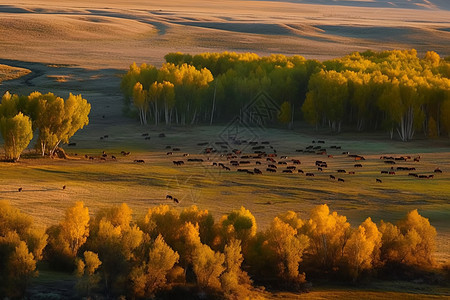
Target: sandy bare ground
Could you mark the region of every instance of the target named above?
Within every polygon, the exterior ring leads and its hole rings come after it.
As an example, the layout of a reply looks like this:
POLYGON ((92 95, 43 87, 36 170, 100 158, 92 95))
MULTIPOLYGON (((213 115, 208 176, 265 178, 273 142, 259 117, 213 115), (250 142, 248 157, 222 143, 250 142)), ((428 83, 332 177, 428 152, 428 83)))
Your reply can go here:
POLYGON ((443 56, 450 56, 450 33, 449 2, 444 0, 350 1, 295 1, 287 2, 226 0, 222 1, 145 1, 141 0, 129 1, 67 1, 24 0, 19 2, 6 0, 0 6, 0 58, 63 64, 71 64, 92 68, 127 68, 131 62, 150 62, 157 65, 161 64, 166 53, 176 51, 195 53, 210 51, 219 52, 223 51, 254 52, 263 55, 272 53, 299 54, 309 58, 325 59, 344 55, 353 51, 415 48, 421 53, 433 49, 443 56))

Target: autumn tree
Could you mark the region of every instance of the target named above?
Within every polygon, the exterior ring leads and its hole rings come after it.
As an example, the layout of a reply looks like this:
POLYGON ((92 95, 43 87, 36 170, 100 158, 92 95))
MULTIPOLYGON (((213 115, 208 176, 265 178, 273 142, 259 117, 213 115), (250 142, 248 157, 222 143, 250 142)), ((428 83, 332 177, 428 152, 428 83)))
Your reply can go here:
POLYGON ((436 238, 436 229, 430 224, 428 219, 421 216, 416 209, 408 213, 406 217, 398 222, 397 226, 386 222, 381 222, 379 227, 382 234, 382 243, 380 255, 382 262, 388 265, 393 263, 397 263, 426 269, 434 265, 433 253, 436 247, 435 236, 436 238))
POLYGON ((180 220, 180 214, 173 208, 167 205, 160 205, 148 209, 147 213, 144 217, 138 224, 142 231, 148 234, 151 238, 156 239, 157 235, 161 235, 167 243, 178 251, 179 249, 175 246, 180 236, 180 229, 181 225, 180 220))
POLYGON ((172 250, 165 242, 161 235, 157 235, 159 236, 154 240, 150 249, 148 252, 148 257, 138 262, 138 264, 131 269, 130 278, 132 285, 133 294, 140 298, 146 298, 153 297, 158 289, 165 288, 168 273, 178 261, 179 257, 178 253, 172 250))
POLYGON ((70 269, 72 268, 79 249, 86 241, 89 234, 89 224, 90 218, 88 208, 84 206, 83 202, 79 201, 74 204, 75 205, 66 209, 64 217, 60 224, 52 226, 47 229, 47 233, 49 236, 49 242, 46 251, 47 255, 46 256, 54 268, 70 269))
POLYGON ((88 208, 84 207, 84 203, 80 201, 77 201, 74 206, 67 209, 65 213, 65 217, 61 223, 62 229, 62 234, 69 244, 69 248, 71 251, 73 256, 76 256, 78 250, 86 241, 89 234, 89 222, 90 220, 88 208))
POLYGON ((100 210, 90 224, 89 238, 86 244, 86 248, 98 254, 100 260, 102 264, 99 270, 107 294, 121 294, 125 289, 129 271, 133 265, 137 256, 136 251, 142 244, 144 240, 144 234, 137 225, 133 223, 132 216, 132 211, 124 202, 122 205, 100 210))
POLYGON ((350 235, 350 225, 347 221, 346 217, 339 215, 335 212, 330 213, 330 211, 327 205, 323 204, 314 208, 311 212, 309 221, 308 219, 302 228, 302 232, 308 236, 310 240, 310 246, 308 249, 308 254, 312 257, 308 258, 319 268, 330 271, 337 267, 344 254, 343 251, 350 235))
POLYGON ((199 235, 201 242, 212 246, 213 243, 216 236, 215 226, 214 219, 211 213, 207 210, 201 210, 196 206, 194 205, 183 209, 180 215, 180 221, 183 223, 187 223, 198 224, 199 230, 199 235))
POLYGON ((221 285, 219 277, 225 269, 223 265, 226 257, 222 253, 213 251, 208 245, 203 244, 199 244, 194 248, 192 260, 193 270, 196 276, 197 280, 197 284, 202 288, 208 288, 219 289, 221 285))
POLYGON ((405 218, 398 223, 400 231, 409 241, 410 248, 404 259, 407 264, 416 265, 422 267, 432 266, 434 264, 433 253, 436 248, 436 229, 432 226, 430 224, 428 219, 421 216, 416 209, 410 212, 409 212, 405 218))
POLYGON ((381 244, 381 234, 378 230, 376 224, 372 222, 370 218, 368 218, 351 234, 344 248, 344 254, 348 268, 349 276, 355 281, 357 280, 362 272, 373 269, 379 260, 379 256, 381 244))
POLYGON ((243 207, 238 210, 234 210, 229 214, 222 217, 219 223, 221 228, 222 243, 226 244, 229 241, 236 239, 240 240, 242 244, 243 251, 245 256, 249 242, 257 233, 257 226, 255 217, 253 216, 251 212, 243 207))
POLYGON ((267 246, 270 250, 274 265, 276 265, 277 273, 280 279, 284 281, 284 283, 294 284, 299 284, 305 282, 305 274, 299 274, 299 265, 302 260, 303 252, 309 247, 309 238, 303 234, 298 234, 297 229, 293 227, 289 224, 284 222, 279 218, 275 217, 266 233, 267 242, 267 246))
POLYGON ((134 105, 138 108, 140 121, 141 125, 146 125, 147 123, 147 115, 149 106, 148 99, 148 92, 145 90, 143 90, 143 85, 139 82, 138 82, 134 85, 133 90, 133 95, 132 93, 133 101, 134 105))
POLYGON ((17 115, 11 118, 1 117, 0 122, 0 128, 4 141, 4 146, 6 159, 18 161, 23 150, 27 147, 31 140, 33 136, 32 129, 32 124, 28 116, 23 115, 22 113, 18 113, 17 115))
POLYGON ((292 117, 292 112, 291 105, 289 102, 285 101, 286 102, 283 102, 280 108, 280 112, 278 115, 278 121, 283 124, 289 124, 289 127, 292 127, 292 121, 291 123, 292 117))
POLYGON ((39 134, 38 139, 42 155, 48 152, 52 156, 54 152, 61 142, 68 143, 70 138, 79 130, 89 123, 88 117, 91 107, 87 100, 83 99, 81 95, 76 95, 70 94, 66 100, 49 93, 43 95, 40 93, 36 92, 29 95, 29 101, 34 107, 35 111, 31 112, 34 126, 38 129, 39 134))
POLYGON ((249 295, 251 286, 251 281, 247 273, 240 268, 243 262, 243 257, 241 251, 240 240, 233 240, 225 246, 224 251, 225 261, 224 263, 225 269, 220 277, 221 285, 223 291, 228 298, 233 299, 240 299, 244 298, 249 295))
POLYGON ((30 278, 37 275, 36 266, 37 261, 42 258, 42 251, 46 244, 47 240, 47 236, 42 232, 37 230, 32 227, 32 219, 26 215, 22 214, 19 210, 12 207, 6 201, 0 201, 0 295, 16 298, 22 298, 26 290, 30 278))
POLYGON ((85 295, 89 297, 92 289, 96 288, 98 284, 101 279, 97 271, 101 264, 102 264, 97 254, 93 252, 89 251, 85 251, 83 255, 84 256, 84 260, 79 257, 76 261, 76 275, 79 279, 78 278, 77 288, 80 292, 81 295, 85 295))

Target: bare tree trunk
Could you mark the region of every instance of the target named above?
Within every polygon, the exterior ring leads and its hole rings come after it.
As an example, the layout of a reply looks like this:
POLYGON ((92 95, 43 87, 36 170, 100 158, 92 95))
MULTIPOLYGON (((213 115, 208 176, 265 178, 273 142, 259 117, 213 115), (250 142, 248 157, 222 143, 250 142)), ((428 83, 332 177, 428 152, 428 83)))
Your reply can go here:
POLYGON ((165 121, 167 127, 169 124, 169 112, 167 100, 165 98, 165 121))
POLYGON ((440 130, 440 103, 438 104, 436 120, 437 128, 437 133, 438 137, 439 137, 441 133, 440 130))
POLYGON ((213 102, 211 113, 210 126, 212 125, 213 121, 213 119, 215 108, 216 94, 217 82, 216 82, 214 91, 213 102))
POLYGON ((291 111, 291 120, 290 122, 289 129, 293 129, 294 119, 294 104, 292 104, 291 111))
POLYGON ((157 100, 155 100, 154 104, 155 102, 155 125, 158 126, 158 111, 157 100))
POLYGON ((193 125, 195 121, 197 113, 197 109, 195 109, 194 112, 193 117, 191 121, 191 125, 193 125))
POLYGON ((49 154, 50 154, 51 157, 53 157, 53 155, 56 149, 59 145, 61 141, 60 139, 56 144, 51 150, 49 154))

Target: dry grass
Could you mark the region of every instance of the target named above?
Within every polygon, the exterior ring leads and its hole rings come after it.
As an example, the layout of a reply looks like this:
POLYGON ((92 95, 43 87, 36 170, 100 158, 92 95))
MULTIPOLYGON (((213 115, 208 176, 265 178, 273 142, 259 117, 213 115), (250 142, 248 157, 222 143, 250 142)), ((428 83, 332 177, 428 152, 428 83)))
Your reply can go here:
POLYGON ((22 68, 14 67, 2 64, 0 64, 0 83, 3 81, 16 79, 26 75, 30 73, 30 70, 22 68))
POLYGON ((444 1, 396 1, 394 6, 384 1, 355 1, 349 2, 321 1, 319 6, 316 1, 303 2, 240 1, 234 0, 218 1, 141 1, 74 1, 62 0, 49 2, 45 1, 25 0, 20 3, 5 0, 0 8, 0 42, 2 46, 2 58, 51 63, 74 64, 91 68, 127 68, 130 62, 150 62, 157 65, 162 63, 164 54, 173 51, 196 53, 210 51, 219 52, 223 51, 254 52, 263 55, 272 53, 299 54, 308 58, 325 59, 344 55, 352 51, 416 48, 421 53, 432 49, 444 56, 449 55, 450 44, 448 12, 448 3, 444 1))
MULTIPOLYGON (((0 195, 33 216, 41 225, 49 225, 61 218, 65 209, 77 200, 83 200, 93 213, 100 208, 124 202, 129 204, 137 216, 142 216, 150 206, 162 204, 175 205, 165 200, 167 193, 180 199, 179 209, 193 205, 208 209, 217 217, 243 205, 255 215, 261 228, 265 227, 273 217, 282 212, 293 209, 306 219, 312 207, 324 203, 348 218, 354 226, 370 216, 376 223, 380 220, 395 221, 403 217, 409 210, 417 209, 438 229, 438 258, 440 262, 448 261, 450 252, 449 238, 450 232, 448 221, 450 209, 450 153, 438 147, 428 148, 425 154, 421 148, 421 142, 407 144, 410 148, 404 152, 402 142, 387 143, 383 140, 358 138, 359 144, 346 137, 320 136, 326 139, 326 145, 341 145, 343 150, 329 150, 335 157, 329 158, 312 154, 298 154, 294 150, 309 145, 314 136, 297 132, 284 132, 281 136, 279 130, 265 130, 264 135, 280 153, 302 161, 300 167, 306 172, 315 172, 315 178, 308 178, 301 174, 278 174, 248 175, 234 171, 224 172, 219 168, 211 166, 213 161, 229 164, 226 159, 213 155, 198 154, 203 148, 196 145, 200 141, 216 142, 223 127, 207 127, 165 130, 167 138, 157 138, 159 130, 150 130, 129 124, 108 132, 108 139, 99 140, 94 132, 77 135, 73 140, 78 145, 74 148, 65 148, 72 160, 24 159, 16 164, 0 163, 0 195), (419 174, 432 174, 437 165, 445 172, 430 180, 421 180, 407 176, 408 171, 401 171, 394 175, 381 175, 379 171, 389 169, 379 158, 380 153, 398 155, 408 154, 413 155, 421 154, 421 162, 396 163, 396 166, 415 166, 419 174), (188 163, 181 167, 174 166, 171 160, 185 160, 182 153, 190 153, 190 158, 203 158, 205 163, 188 163), (363 168, 353 168, 355 161, 340 151, 347 151, 364 155, 363 168), (327 160, 328 168, 319 173, 314 165, 315 160, 327 160), (166 145, 181 147, 181 152, 166 156, 166 145), (105 161, 100 161, 101 149, 118 158, 116 162, 109 158, 105 161), (330 180, 329 174, 346 179, 344 183, 330 180), (344 169, 357 173, 338 175, 337 169, 344 169), (132 151, 132 155, 125 157, 121 156, 120 150, 132 151), (147 141, 140 135, 149 131, 151 140, 147 141), (135 159, 145 159, 145 164, 133 163, 135 159), (84 158, 85 154, 95 157, 94 161, 84 158), (376 183, 374 178, 382 178, 383 184, 376 183), (24 188, 22 192, 16 191, 20 187, 24 188), (381 153, 377 148, 386 148, 381 153), (63 185, 67 186, 67 190, 62 190, 63 185)), ((266 162, 259 166, 253 161, 246 169, 258 167, 265 170, 266 162)))
MULTIPOLYGON (((396 222, 409 210, 417 208, 438 230, 438 260, 442 262, 450 260, 450 160, 448 140, 427 141, 421 140, 410 143, 390 142, 384 136, 342 135, 337 137, 304 129, 289 132, 275 129, 257 133, 261 139, 270 140, 279 152, 300 159, 305 171, 316 171, 313 179, 298 175, 278 174, 255 176, 234 172, 224 173, 206 163, 174 167, 171 160, 182 159, 181 153, 170 157, 165 155, 167 145, 177 146, 194 157, 201 151, 197 141, 216 142, 223 127, 165 128, 142 127, 121 115, 122 97, 119 90, 120 82, 117 69, 126 69, 132 61, 161 64, 166 53, 176 51, 195 53, 210 51, 249 51, 264 55, 272 53, 299 54, 309 58, 326 59, 343 55, 353 51, 416 48, 422 53, 433 49, 443 56, 450 55, 448 3, 444 1, 401 1, 404 6, 429 5, 425 10, 362 6, 365 1, 355 2, 355 6, 335 6, 285 2, 228 0, 224 1, 112 1, 24 0, 19 3, 5 0, 0 7, 0 27, 1 59, 46 62, 48 66, 16 61, 17 66, 32 69, 36 76, 26 82, 22 80, 3 82, 1 89, 23 94, 38 90, 65 96, 70 92, 81 94, 92 103, 90 125, 72 139, 78 146, 66 149, 73 160, 25 159, 16 164, 0 163, 0 198, 10 200, 15 206, 32 215, 42 227, 55 223, 63 216, 64 210, 78 200, 83 200, 93 213, 104 207, 125 202, 130 205, 137 217, 142 216, 149 206, 167 203, 164 196, 169 193, 181 199, 178 210, 194 204, 208 209, 217 217, 243 205, 255 214, 259 228, 264 228, 277 213, 293 210, 305 218, 313 206, 324 203, 348 218, 352 225, 357 225, 367 217, 396 222), (310 155, 298 155, 294 150, 308 145, 313 138, 327 140, 327 145, 338 144, 346 151, 365 155, 367 159, 354 175, 344 175, 345 183, 332 182, 327 176, 339 168, 353 169, 354 161, 336 152, 333 159, 310 155), (379 159, 379 154, 420 154, 424 157, 417 165, 421 172, 431 173, 438 164, 444 172, 432 180, 416 180, 403 174, 381 177, 380 170, 386 167, 379 159), (99 157, 102 150, 118 157, 117 161, 84 160, 84 154, 99 157), (329 169, 319 175, 313 166, 316 159, 326 159, 329 163, 329 169), (152 140, 147 141, 140 135, 149 131, 152 140), (168 135, 164 140, 156 137, 162 130, 168 135), (120 156, 121 150, 132 151, 129 157, 120 156), (145 159, 145 164, 132 163, 134 159, 145 159), (76 65, 84 68, 67 67, 60 64, 76 65), (383 184, 376 184, 375 178, 382 178, 383 184), (106 133, 110 138, 100 140, 106 133)), ((274 294, 275 299, 338 299, 433 298, 422 291, 410 294, 390 289, 371 291, 344 291, 336 288, 317 291, 304 295, 274 294)))

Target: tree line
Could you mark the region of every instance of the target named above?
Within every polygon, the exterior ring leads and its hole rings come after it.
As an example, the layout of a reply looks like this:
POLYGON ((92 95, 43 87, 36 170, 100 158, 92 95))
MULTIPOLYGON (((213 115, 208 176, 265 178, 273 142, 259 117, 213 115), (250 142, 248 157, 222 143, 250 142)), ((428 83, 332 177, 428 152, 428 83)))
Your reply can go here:
POLYGON ((192 206, 180 210, 164 205, 151 207, 143 217, 134 220, 131 209, 125 204, 102 209, 92 216, 82 202, 77 202, 66 210, 63 218, 44 232, 34 229, 32 219, 5 201, 0 201, 0 294, 18 298, 23 296, 31 278, 37 275, 36 262, 46 260, 53 268, 75 273, 78 279, 76 288, 79 296, 125 296, 130 299, 145 299, 163 295, 174 296, 178 287, 184 287, 194 291, 202 291, 214 298, 239 299, 249 298, 256 299, 255 285, 266 285, 280 289, 299 291, 303 290, 307 281, 313 281, 318 278, 342 281, 356 282, 369 278, 383 278, 384 274, 410 276, 412 270, 429 270, 435 267, 434 258, 436 229, 414 209, 396 224, 382 221, 376 225, 369 217, 357 227, 352 227, 344 216, 330 210, 326 204, 313 208, 308 219, 302 219, 292 210, 274 217, 267 229, 258 231, 255 217, 244 207, 233 211, 217 220, 208 211, 192 206))
POLYGON ((168 126, 173 122, 180 125, 201 123, 228 122, 237 116, 242 116, 247 106, 261 91, 265 91, 278 106, 279 112, 275 121, 292 127, 294 120, 304 120, 317 127, 328 127, 335 132, 340 132, 344 126, 360 131, 386 130, 392 139, 396 132, 403 141, 412 139, 416 131, 422 131, 428 138, 450 134, 450 57, 443 59, 435 52, 427 52, 423 58, 419 58, 415 50, 393 50, 380 52, 367 51, 362 53, 356 52, 341 58, 326 61, 308 60, 300 56, 272 55, 264 58, 252 53, 239 54, 227 52, 192 55, 180 53, 170 53, 165 56, 166 62, 160 69, 146 64, 138 66, 134 63, 123 77, 121 86, 125 96, 127 108, 137 107, 142 124, 147 123, 147 117, 152 118, 157 126, 163 115, 168 126))
POLYGON ((91 108, 89 103, 79 95, 70 94, 66 100, 51 93, 43 94, 36 92, 31 93, 27 96, 21 96, 7 92, 1 98, 0 109, 0 129, 4 142, 5 155, 7 160, 18 161, 22 152, 26 149, 33 137, 33 133, 37 131, 38 135, 35 147, 43 156, 47 154, 53 156, 58 147, 62 143, 68 143, 70 138, 80 129, 89 124, 88 116, 91 108))

